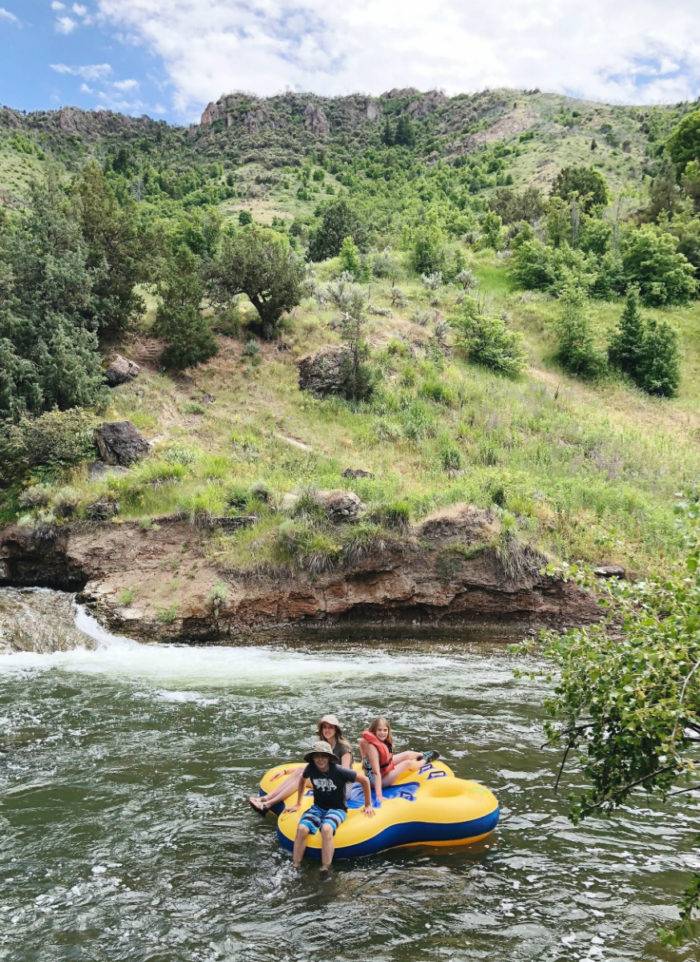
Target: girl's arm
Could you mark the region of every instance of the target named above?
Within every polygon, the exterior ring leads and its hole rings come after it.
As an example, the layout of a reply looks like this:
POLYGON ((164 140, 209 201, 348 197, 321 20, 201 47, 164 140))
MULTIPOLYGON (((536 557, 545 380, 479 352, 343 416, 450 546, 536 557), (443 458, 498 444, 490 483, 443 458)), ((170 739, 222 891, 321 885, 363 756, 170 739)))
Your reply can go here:
POLYGON ((340 764, 344 767, 352 769, 352 754, 349 752, 347 752, 342 755, 340 764))
POLYGON ((369 780, 364 774, 358 773, 357 780, 363 789, 365 806, 364 807, 364 814, 370 816, 374 815, 371 799, 371 788, 369 780))
POLYGON ((374 788, 377 806, 378 807, 382 804, 383 800, 382 787, 382 779, 380 770, 378 749, 374 746, 365 742, 365 748, 368 759, 369 758, 374 776, 374 788))

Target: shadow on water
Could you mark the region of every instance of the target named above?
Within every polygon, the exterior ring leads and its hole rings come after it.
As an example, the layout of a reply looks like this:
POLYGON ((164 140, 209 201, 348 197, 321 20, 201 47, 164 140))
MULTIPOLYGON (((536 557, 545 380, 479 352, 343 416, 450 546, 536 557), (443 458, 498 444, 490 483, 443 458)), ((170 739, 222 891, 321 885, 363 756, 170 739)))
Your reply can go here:
POLYGON ((660 810, 643 801, 611 821, 593 819, 576 828, 567 820, 565 801, 551 792, 557 756, 541 749, 541 685, 513 675, 519 663, 502 645, 445 643, 335 644, 199 648, 145 645, 111 637, 83 618, 80 625, 96 636, 96 650, 0 655, 0 959, 24 962, 208 962, 290 960, 451 960, 686 962, 696 958, 697 945, 668 950, 655 941, 655 929, 672 918, 674 901, 693 858, 692 835, 698 824, 688 799, 660 810), (438 747, 459 776, 479 778, 496 791, 504 811, 494 837, 470 849, 408 848, 336 866, 326 882, 311 863, 297 873, 276 843, 273 819, 255 817, 244 802, 263 770, 286 758, 300 757, 321 712, 336 711, 354 736, 379 711, 390 714, 402 746, 438 747))

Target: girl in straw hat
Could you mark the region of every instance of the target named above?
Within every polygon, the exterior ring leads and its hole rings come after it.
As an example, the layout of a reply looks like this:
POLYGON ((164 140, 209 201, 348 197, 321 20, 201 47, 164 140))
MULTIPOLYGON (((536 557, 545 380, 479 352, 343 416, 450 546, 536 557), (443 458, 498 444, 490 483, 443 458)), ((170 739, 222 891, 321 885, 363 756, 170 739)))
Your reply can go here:
MULTIPOLYGON (((353 758, 352 749, 348 741, 344 738, 341 726, 337 717, 332 714, 322 716, 317 725, 317 738, 329 744, 337 761, 341 766, 351 767, 353 758)), ((278 803, 282 802, 296 791, 298 791, 305 766, 301 765, 293 767, 285 779, 275 791, 264 795, 250 796, 248 800, 253 809, 263 815, 278 803)))

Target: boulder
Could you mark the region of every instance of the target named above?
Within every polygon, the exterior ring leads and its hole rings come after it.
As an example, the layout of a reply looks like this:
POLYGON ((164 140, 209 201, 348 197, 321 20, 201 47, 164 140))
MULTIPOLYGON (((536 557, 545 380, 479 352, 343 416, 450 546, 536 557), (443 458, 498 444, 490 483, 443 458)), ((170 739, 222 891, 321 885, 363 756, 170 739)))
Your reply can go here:
MULTIPOLYGON (((330 490, 319 490, 312 493, 313 499, 323 510, 331 522, 338 523, 356 520, 364 509, 364 505, 359 496, 353 492, 342 489, 332 489, 330 490)), ((294 512, 302 496, 299 492, 294 492, 284 495, 281 504, 281 509, 289 514, 294 512)))
POLYGON ((118 354, 116 354, 111 360, 105 371, 105 379, 109 387, 115 387, 136 378, 140 372, 140 368, 138 364, 118 354))
POLYGON ((119 512, 119 502, 106 496, 97 500, 88 506, 86 510, 86 515, 89 520, 96 521, 106 521, 116 516, 119 512))
POLYGON ((625 579, 626 575, 626 571, 624 567, 616 564, 605 564, 594 569, 594 573, 598 578, 607 579, 625 579))
POLYGON ((359 468, 346 468, 342 473, 342 477, 350 479, 373 478, 374 476, 372 472, 359 468))
POLYGON ((297 363, 299 375, 299 387, 319 397, 345 393, 348 367, 350 360, 350 352, 347 347, 340 345, 326 346, 315 353, 302 357, 297 363))
POLYGON ((103 461, 110 465, 128 466, 144 458, 150 452, 150 445, 130 421, 105 422, 96 428, 94 434, 94 440, 103 461))

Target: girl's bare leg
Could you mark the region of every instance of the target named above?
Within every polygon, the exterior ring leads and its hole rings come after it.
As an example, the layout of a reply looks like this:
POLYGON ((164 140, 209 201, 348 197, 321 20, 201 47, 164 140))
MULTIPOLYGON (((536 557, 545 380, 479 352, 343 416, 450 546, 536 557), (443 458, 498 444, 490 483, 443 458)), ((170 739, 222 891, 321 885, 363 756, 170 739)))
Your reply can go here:
POLYGON ((288 775, 278 788, 273 791, 262 796, 251 796, 249 800, 254 806, 260 808, 264 807, 268 808, 284 800, 298 790, 299 784, 303 770, 305 766, 298 766, 288 775))
MULTIPOLYGON (((387 787, 394 784, 397 778, 406 771, 416 771, 420 768, 420 763, 414 759, 410 758, 397 762, 392 770, 386 774, 382 780, 383 787, 387 787)), ((407 754, 414 755, 417 753, 407 752, 409 753, 400 753, 403 755, 407 754)), ((395 759, 401 756, 394 756, 395 759)))

